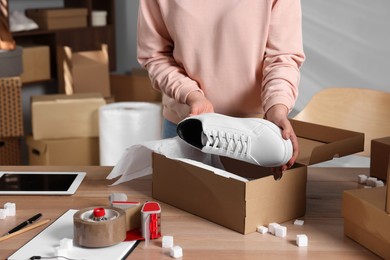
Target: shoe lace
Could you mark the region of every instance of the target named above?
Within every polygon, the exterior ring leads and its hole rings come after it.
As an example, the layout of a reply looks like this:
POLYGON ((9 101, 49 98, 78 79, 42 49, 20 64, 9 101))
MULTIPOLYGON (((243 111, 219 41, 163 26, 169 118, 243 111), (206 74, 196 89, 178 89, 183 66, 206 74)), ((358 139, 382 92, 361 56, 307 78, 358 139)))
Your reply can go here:
POLYGON ((231 155, 232 154, 237 157, 239 156, 243 157, 247 157, 250 150, 250 137, 248 136, 238 134, 215 130, 210 130, 212 131, 205 132, 206 140, 205 148, 206 147, 210 149, 217 150, 221 154, 227 154, 231 155))

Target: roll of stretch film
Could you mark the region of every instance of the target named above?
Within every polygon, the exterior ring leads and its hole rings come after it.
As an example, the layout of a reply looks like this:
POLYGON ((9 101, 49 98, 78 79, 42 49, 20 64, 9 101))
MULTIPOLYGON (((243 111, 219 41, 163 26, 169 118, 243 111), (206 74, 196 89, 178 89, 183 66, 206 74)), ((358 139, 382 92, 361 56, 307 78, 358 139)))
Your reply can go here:
POLYGON ((95 248, 111 246, 124 241, 126 237, 126 228, 125 213, 122 209, 111 207, 92 207, 88 208, 82 209, 75 213, 73 220, 74 220, 74 243, 79 246, 93 248, 95 248))

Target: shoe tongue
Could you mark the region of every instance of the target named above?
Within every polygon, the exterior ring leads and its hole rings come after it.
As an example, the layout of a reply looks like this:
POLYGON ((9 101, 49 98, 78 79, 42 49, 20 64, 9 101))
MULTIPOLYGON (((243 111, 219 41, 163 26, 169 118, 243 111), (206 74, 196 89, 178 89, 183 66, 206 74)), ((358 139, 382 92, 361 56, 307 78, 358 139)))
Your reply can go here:
POLYGON ((203 146, 205 146, 207 142, 207 140, 208 140, 206 135, 202 132, 201 135, 201 142, 203 146))

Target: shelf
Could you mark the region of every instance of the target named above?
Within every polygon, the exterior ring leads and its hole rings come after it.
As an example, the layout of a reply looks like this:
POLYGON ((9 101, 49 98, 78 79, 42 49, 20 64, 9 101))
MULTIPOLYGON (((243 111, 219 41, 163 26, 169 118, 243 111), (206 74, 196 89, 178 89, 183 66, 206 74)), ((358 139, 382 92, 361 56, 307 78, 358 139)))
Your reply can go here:
MULTIPOLYGON (((70 46, 74 52, 100 50, 102 44, 108 44, 109 60, 109 67, 110 71, 114 71, 116 67, 115 26, 115 0, 107 0, 103 1, 99 0, 63 0, 64 8, 87 8, 87 27, 74 28, 50 30, 44 30, 40 29, 27 31, 16 32, 12 33, 14 39, 17 45, 29 45, 33 44, 40 45, 47 45, 50 49, 50 67, 52 80, 57 80, 57 46, 70 46), (93 10, 102 10, 107 11, 107 26, 91 26, 91 15, 93 10)), ((1 2, 0 15, 8 17, 9 11, 9 2, 13 0, 3 0, 1 2)), ((33 1, 26 1, 26 7, 29 8, 27 4, 33 1)), ((41 84, 47 84, 47 82, 42 81, 41 84)), ((25 85, 33 85, 29 83, 25 85)))

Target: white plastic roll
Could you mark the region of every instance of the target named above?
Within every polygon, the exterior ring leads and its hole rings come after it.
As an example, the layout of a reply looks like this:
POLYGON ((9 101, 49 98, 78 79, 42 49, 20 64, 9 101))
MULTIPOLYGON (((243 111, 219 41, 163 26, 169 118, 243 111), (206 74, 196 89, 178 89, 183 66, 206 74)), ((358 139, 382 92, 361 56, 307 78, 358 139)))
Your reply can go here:
POLYGON ((162 109, 160 104, 144 102, 118 102, 102 106, 99 110, 100 158, 100 165, 105 166, 115 166, 127 148, 135 144, 141 143, 146 141, 157 140, 161 139, 162 115, 162 109))

